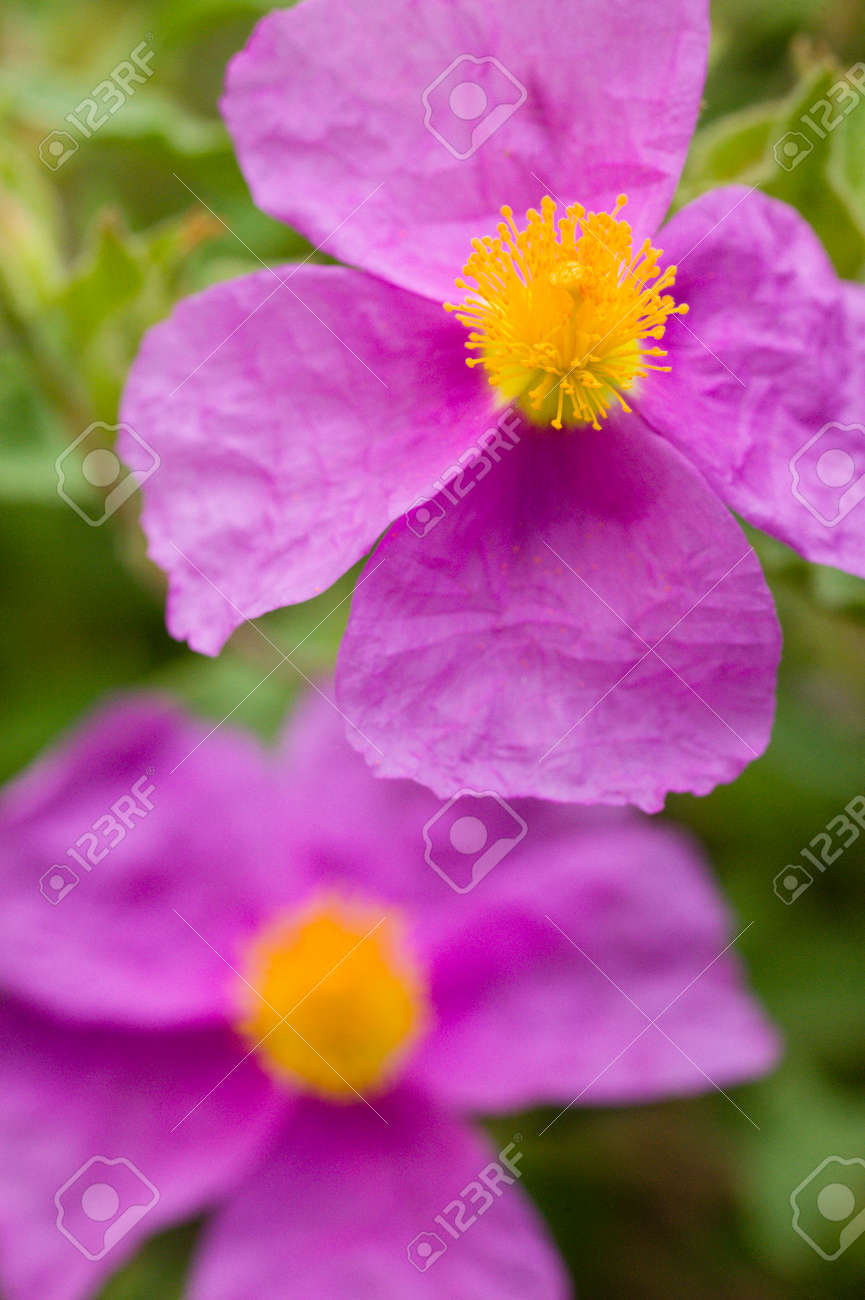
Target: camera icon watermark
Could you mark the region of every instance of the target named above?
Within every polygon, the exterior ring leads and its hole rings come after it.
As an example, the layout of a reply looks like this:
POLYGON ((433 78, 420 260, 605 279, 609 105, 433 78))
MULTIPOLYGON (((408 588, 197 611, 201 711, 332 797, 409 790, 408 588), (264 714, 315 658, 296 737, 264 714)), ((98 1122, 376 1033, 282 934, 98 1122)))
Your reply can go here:
POLYGON ((496 793, 460 790, 424 826, 425 860, 456 893, 467 894, 524 839, 527 833, 527 823, 496 793))
POLYGON ((161 462, 156 452, 128 425, 113 425, 97 422, 91 425, 64 450, 55 462, 58 495, 91 527, 100 526, 119 509, 158 468, 161 462), (104 444, 108 435, 115 435, 121 432, 133 439, 143 451, 143 467, 132 470, 126 469, 115 452, 104 444))
POLYGON ((773 889, 778 898, 787 905, 792 904, 813 882, 814 878, 805 868, 798 864, 787 866, 775 876, 773 883, 773 889))
POLYGON ((773 154, 776 161, 785 171, 791 171, 798 167, 813 150, 813 142, 800 132, 789 132, 776 143, 773 149, 773 154))
POLYGON ((76 152, 79 147, 78 143, 71 134, 63 130, 53 130, 39 143, 38 150, 40 159, 49 169, 56 171, 76 152))
POLYGON ((424 124, 434 137, 458 160, 467 160, 501 127, 526 100, 527 91, 520 81, 493 56, 477 57, 462 53, 423 91, 422 100, 425 109, 424 124))
POLYGON ((419 498, 409 509, 406 513, 406 522, 410 530, 418 537, 423 537, 444 517, 445 511, 441 504, 433 499, 425 500, 419 498))
POLYGON ((55 906, 64 898, 79 884, 79 876, 65 865, 55 865, 43 874, 39 881, 40 892, 47 901, 55 906))
POLYGON ((418 1271, 425 1272, 444 1254, 447 1248, 445 1243, 436 1233, 428 1232, 421 1232, 408 1244, 407 1251, 409 1260, 418 1271))
POLYGON ((58 1211, 56 1222, 58 1229, 88 1260, 100 1261, 159 1201, 159 1191, 128 1159, 121 1157, 110 1159, 103 1156, 93 1156, 56 1193, 54 1199, 58 1211))
POLYGON ((828 527, 836 527, 865 497, 865 426, 829 422, 790 459, 789 465, 793 481, 793 495, 819 521, 828 527))
POLYGON ((792 1227, 825 1261, 836 1261, 865 1231, 865 1160, 858 1158, 845 1159, 837 1156, 829 1156, 791 1193, 790 1200, 793 1210, 792 1227))

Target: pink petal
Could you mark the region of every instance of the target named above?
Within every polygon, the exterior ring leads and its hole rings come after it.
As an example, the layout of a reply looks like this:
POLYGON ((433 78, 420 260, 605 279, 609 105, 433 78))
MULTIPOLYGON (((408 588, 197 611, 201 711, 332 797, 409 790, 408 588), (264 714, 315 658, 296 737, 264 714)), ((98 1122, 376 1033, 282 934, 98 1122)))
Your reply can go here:
MULTIPOLYGON (((452 908, 452 900, 424 859, 423 825, 440 809, 440 801, 424 787, 410 781, 377 781, 360 755, 346 742, 344 717, 315 693, 309 693, 292 715, 286 728, 281 768, 284 816, 290 821, 294 855, 306 865, 321 891, 335 890, 398 908, 417 931, 436 923, 436 913, 452 908)), ((321 690, 331 696, 332 684, 322 682, 321 690)))
POLYGON ((630 218, 644 235, 652 232, 669 206, 696 120, 708 45, 708 6, 701 0, 665 0, 663 7, 630 0, 586 0, 568 6, 546 0, 494 5, 477 0, 451 4, 420 0, 411 5, 387 0, 365 7, 320 0, 270 14, 257 26, 246 48, 230 63, 222 109, 255 201, 264 211, 294 226, 332 255, 438 299, 449 296, 473 237, 493 229, 503 203, 523 213, 547 192, 607 209, 623 189, 631 197, 630 218))
POLYGON ((138 1025, 164 1025, 197 1021, 221 1021, 229 1007, 230 986, 236 978, 219 954, 234 962, 242 939, 296 883, 275 816, 279 805, 263 756, 249 739, 221 728, 208 737, 211 726, 186 719, 164 701, 133 697, 108 708, 6 790, 0 808, 3 868, 0 872, 0 979, 6 988, 69 1018, 138 1025), (93 864, 88 871, 77 859, 90 852, 93 864))
POLYGON ((473 1188, 466 1193, 487 1210, 471 1223, 471 1206, 463 1218, 466 1234, 454 1240, 436 1220, 461 1194, 497 1156, 490 1144, 413 1095, 397 1095, 379 1103, 377 1115, 362 1105, 339 1107, 313 1103, 300 1105, 266 1159, 206 1230, 189 1289, 190 1300, 235 1300, 239 1297, 279 1296, 283 1300, 343 1300, 416 1300, 433 1295, 463 1300, 565 1299, 571 1291, 543 1226, 517 1184, 499 1186, 499 1196, 473 1188), (417 1253, 425 1243, 436 1247, 436 1238, 447 1247, 438 1257, 417 1253))
POLYGON ((306 599, 325 589, 366 552, 390 521, 405 511, 484 429, 492 400, 488 386, 465 366, 465 330, 438 307, 368 276, 337 267, 304 266, 264 272, 215 286, 179 305, 171 317, 148 333, 127 385, 121 419, 135 433, 121 435, 121 451, 132 468, 147 471, 156 453, 161 463, 144 484, 143 522, 153 559, 170 575, 168 620, 171 633, 204 653, 216 653, 238 623, 278 607, 306 599))
POLYGON ((723 1086, 759 1075, 775 1062, 777 1041, 760 1010, 743 989, 736 959, 726 951, 733 937, 721 900, 694 845, 664 824, 621 814, 590 817, 586 811, 525 801, 516 806, 528 829, 525 838, 451 915, 452 927, 434 957, 433 993, 438 1032, 427 1040, 414 1066, 415 1078, 451 1105, 484 1113, 516 1109, 543 1103, 629 1103, 723 1086))
POLYGON ((769 741, 780 638, 772 602, 753 552, 720 502, 684 458, 632 417, 597 433, 528 432, 456 506, 439 496, 443 518, 422 538, 400 520, 376 550, 370 575, 358 586, 337 672, 338 701, 353 725, 348 736, 383 776, 412 776, 445 797, 461 787, 578 802, 634 803, 655 812, 670 789, 702 794, 737 775, 769 741))
POLYGON ((726 915, 695 847, 663 824, 615 809, 583 809, 524 799, 502 808, 493 801, 457 800, 450 808, 414 782, 375 779, 360 756, 345 744, 341 719, 317 696, 311 696, 292 719, 287 735, 285 786, 291 793, 296 849, 314 861, 321 888, 373 899, 385 917, 397 912, 408 922, 412 947, 428 969, 433 1026, 408 1067, 424 1088, 459 1108, 482 1113, 551 1101, 564 1104, 586 1087, 586 1102, 634 1100, 711 1088, 707 1075, 723 1085, 761 1073, 774 1058, 774 1039, 758 1009, 741 988, 734 957, 724 956, 679 998, 697 974, 720 954, 732 936, 726 915), (457 820, 470 816, 487 818, 488 841, 475 855, 454 853, 449 835, 457 820), (647 1025, 646 1019, 592 964, 592 959, 652 1017, 673 1002, 660 1023, 616 1061, 618 1055, 647 1025), (513 839, 489 874, 483 874, 486 853, 497 851, 497 836, 513 839), (520 1025, 516 1051, 513 1026, 520 1025))
POLYGON ((148 1236, 169 1225, 192 1217, 219 1200, 250 1166, 285 1105, 253 1063, 240 1064, 244 1049, 230 1035, 213 1031, 155 1034, 71 1030, 57 1022, 42 1020, 7 1002, 0 1009, 0 1036, 17 1051, 0 1055, 0 1146, 0 1278, 6 1300, 79 1300, 96 1295, 101 1280, 123 1264, 148 1236), (103 1222, 88 1218, 83 1197, 88 1187, 101 1183, 113 1187, 120 1200, 115 1214, 103 1222), (145 1211, 124 1236, 124 1227, 135 1204, 145 1211), (57 1228, 58 1208, 63 1207, 63 1227, 89 1255, 57 1228), (118 1234, 115 1245, 104 1235, 109 1229, 118 1234))
POLYGON ((865 576, 865 409, 863 405, 863 319, 861 286, 850 286, 845 293, 813 231, 791 207, 756 192, 733 188, 712 192, 682 210, 660 235, 666 258, 679 264, 676 297, 691 304, 688 316, 671 320, 665 340, 672 373, 655 377, 635 402, 646 419, 696 463, 724 500, 751 523, 794 547, 808 559, 865 576))

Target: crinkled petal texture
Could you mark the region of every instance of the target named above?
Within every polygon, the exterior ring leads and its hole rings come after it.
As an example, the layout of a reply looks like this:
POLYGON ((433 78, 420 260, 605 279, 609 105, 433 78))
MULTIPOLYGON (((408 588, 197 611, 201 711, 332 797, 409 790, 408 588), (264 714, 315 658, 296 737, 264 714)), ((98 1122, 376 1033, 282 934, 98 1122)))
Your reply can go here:
POLYGON ((241 1063, 242 1052, 228 1032, 209 1031, 159 1034, 75 1030, 8 1002, 0 1008, 0 1034, 6 1049, 0 1055, 0 1148, 0 1279, 5 1300, 84 1300, 95 1295, 101 1279, 117 1269, 156 1230, 198 1214, 222 1199, 256 1159, 286 1106, 253 1062, 241 1063), (118 1196, 117 1212, 104 1221, 88 1217, 82 1198, 90 1185, 112 1186, 118 1196))
POLYGON ((298 1105, 268 1156, 207 1228, 189 1288, 189 1300, 237 1300, 241 1297, 278 1296, 282 1300, 349 1297, 353 1300, 415 1300, 435 1294, 454 1300, 522 1299, 563 1300, 572 1292, 543 1225, 517 1183, 499 1185, 499 1195, 487 1194, 476 1179, 497 1157, 489 1143, 410 1092, 402 1092, 380 1102, 378 1115, 363 1106, 329 1107, 314 1102, 298 1105), (463 1194, 469 1203, 465 1235, 454 1241, 434 1220, 463 1194), (444 1247, 443 1254, 424 1253, 423 1246, 444 1247))
POLYGON ((849 367, 845 376, 846 384, 846 404, 845 408, 848 412, 861 411, 865 408, 865 284, 848 282, 842 282, 842 293, 845 310, 848 344, 854 358, 854 364, 849 367))
POLYGON ((257 26, 245 50, 230 63, 222 109, 255 200, 263 210, 297 228, 328 253, 436 298, 448 297, 473 237, 494 229, 502 203, 522 213, 553 189, 565 199, 607 209, 622 190, 630 195, 629 220, 642 235, 653 233, 669 205, 695 123, 708 47, 708 7, 704 0, 665 0, 664 5, 646 5, 640 0, 586 0, 566 6, 555 0, 526 0, 518 7, 497 8, 483 0, 418 0, 409 6, 399 0, 347 6, 339 0, 305 0, 294 9, 273 12, 257 26))
POLYGON ((714 190, 683 209, 659 235, 667 259, 678 265, 676 296, 691 306, 689 315, 671 319, 664 341, 672 373, 653 377, 636 401, 643 416, 696 463, 724 500, 751 523, 794 547, 807 558, 865 576, 865 506, 855 509, 865 497, 865 385, 862 380, 861 311, 857 329, 855 286, 845 291, 812 229, 791 207, 757 192, 736 187, 714 190))
POLYGON ((92 719, 70 740, 7 789, 0 804, 0 979, 5 987, 51 1011, 74 1019, 142 1026, 216 1022, 224 1018, 232 973, 217 953, 235 961, 242 942, 282 898, 298 891, 292 858, 285 847, 273 778, 260 747, 238 733, 212 730, 158 699, 127 698, 92 719), (86 870, 69 851, 91 864, 86 870))
POLYGON ((437 524, 421 538, 399 520, 374 553, 373 570, 356 592, 337 672, 338 700, 354 724, 348 735, 384 776, 411 776, 446 797, 460 787, 578 802, 634 803, 655 812, 671 789, 704 794, 761 754, 770 734, 780 635, 770 595, 755 557, 739 528, 697 470, 633 416, 610 423, 600 432, 528 434, 454 507, 440 494, 437 524))
POLYGON ((412 944, 428 973, 433 1026, 408 1067, 422 1089, 463 1111, 486 1113, 572 1100, 622 1102, 695 1091, 756 1076, 771 1066, 776 1038, 754 1002, 744 991, 734 958, 723 954, 732 936, 727 916, 699 853, 685 837, 636 813, 520 800, 511 807, 464 798, 447 808, 416 783, 375 779, 360 756, 343 743, 339 716, 315 697, 306 701, 288 731, 286 783, 296 803, 295 836, 323 891, 357 893, 375 900, 386 916, 392 907, 407 921, 412 944), (471 854, 455 850, 450 829, 466 816, 487 819, 488 840, 471 854), (458 900, 451 885, 462 889, 500 844, 508 846, 494 869, 458 900), (301 812, 314 802, 321 819, 311 826, 301 812))
POLYGON ((405 511, 483 431, 492 402, 490 389, 464 366, 464 330, 437 305, 361 273, 338 267, 305 266, 262 272, 213 287, 180 303, 170 318, 149 331, 130 375, 123 401, 120 451, 132 469, 142 474, 145 504, 142 516, 151 558, 169 574, 168 625, 172 634, 203 653, 216 653, 239 622, 311 597, 328 587, 365 553, 390 522, 405 511))

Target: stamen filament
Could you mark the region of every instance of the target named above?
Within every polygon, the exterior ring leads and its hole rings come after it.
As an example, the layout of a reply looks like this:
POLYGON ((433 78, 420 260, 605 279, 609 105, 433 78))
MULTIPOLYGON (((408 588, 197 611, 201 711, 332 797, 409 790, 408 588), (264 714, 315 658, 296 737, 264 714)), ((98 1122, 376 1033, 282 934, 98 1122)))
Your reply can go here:
POLYGON ((557 222, 554 199, 544 196, 540 212, 531 208, 526 215, 526 229, 517 229, 511 208, 503 205, 496 235, 473 239, 471 253, 455 286, 467 295, 460 304, 443 304, 467 329, 468 366, 484 366, 491 385, 536 423, 558 429, 589 425, 598 431, 614 404, 631 411, 623 395, 652 371, 665 372, 670 368, 655 362, 667 352, 645 342, 662 340, 669 317, 689 310, 666 292, 675 284, 676 266, 659 269, 660 252, 647 238, 634 256, 631 228, 619 215, 628 200, 621 194, 611 213, 588 213, 579 203, 569 206, 557 222))

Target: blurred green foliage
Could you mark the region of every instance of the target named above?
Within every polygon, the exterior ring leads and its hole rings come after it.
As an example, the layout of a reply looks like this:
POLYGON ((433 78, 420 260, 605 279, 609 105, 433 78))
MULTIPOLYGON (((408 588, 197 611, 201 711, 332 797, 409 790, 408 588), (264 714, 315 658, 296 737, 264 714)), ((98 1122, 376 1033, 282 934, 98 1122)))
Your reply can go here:
MULTIPOLYGON (((259 265, 247 246, 266 261, 292 260, 309 250, 303 239, 255 211, 216 111, 224 65, 268 6, 264 0, 102 0, 76 7, 57 0, 6 0, 0 19, 0 123, 0 541, 5 559, 0 584, 0 667, 7 706, 0 741, 0 776, 14 773, 98 697, 127 686, 164 686, 204 713, 272 735, 298 687, 297 675, 264 640, 241 629, 218 660, 201 659, 170 640, 164 630, 162 579, 145 560, 132 502, 103 529, 90 529, 57 497, 54 459, 92 421, 113 422, 124 377, 143 331, 186 293, 259 265), (39 158, 40 141, 67 126, 66 115, 143 40, 153 51, 153 77, 56 169, 39 158)), ((865 784, 865 584, 805 564, 781 545, 757 538, 786 633, 777 725, 771 749, 739 781, 702 800, 675 798, 668 812, 695 829, 712 854, 744 934, 739 945, 758 989, 787 1038, 787 1057, 774 1077, 735 1093, 756 1129, 721 1095, 631 1110, 573 1112, 545 1137, 527 1143, 526 1182, 552 1225, 586 1300, 619 1295, 648 1300, 684 1295, 716 1300, 858 1300, 865 1288, 865 1237, 834 1264, 824 1263, 791 1231, 789 1193, 827 1154, 865 1156, 865 881, 861 840, 789 908, 774 897, 772 878, 865 784)), ((865 101, 822 139, 801 123, 849 70, 865 61, 865 0, 718 0, 703 117, 677 203, 722 182, 753 184, 795 205, 814 226, 843 276, 865 276, 865 101), (774 149, 791 132, 805 134, 814 146, 794 167, 780 164, 774 149)), ((347 615, 351 578, 316 602, 263 620, 268 635, 310 674, 328 670, 347 615)), ((112 1300, 178 1295, 194 1229, 165 1234, 105 1290, 112 1300)))

